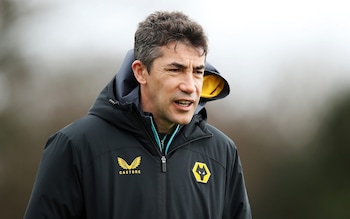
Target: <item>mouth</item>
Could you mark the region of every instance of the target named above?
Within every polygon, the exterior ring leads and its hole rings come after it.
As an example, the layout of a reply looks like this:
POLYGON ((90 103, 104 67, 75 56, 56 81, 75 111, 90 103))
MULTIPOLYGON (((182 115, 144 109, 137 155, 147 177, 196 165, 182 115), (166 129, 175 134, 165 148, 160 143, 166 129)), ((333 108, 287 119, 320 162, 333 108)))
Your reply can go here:
POLYGON ((188 107, 192 105, 193 103, 193 101, 185 100, 178 100, 174 102, 176 103, 176 104, 183 107, 188 107))

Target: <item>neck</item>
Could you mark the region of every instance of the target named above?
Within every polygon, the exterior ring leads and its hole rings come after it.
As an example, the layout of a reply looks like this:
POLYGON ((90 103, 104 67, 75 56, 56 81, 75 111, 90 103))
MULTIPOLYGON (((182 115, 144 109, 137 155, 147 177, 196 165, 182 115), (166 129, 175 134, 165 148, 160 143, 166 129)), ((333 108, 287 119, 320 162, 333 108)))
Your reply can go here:
POLYGON ((170 134, 172 133, 176 126, 177 125, 173 124, 170 126, 169 127, 160 125, 155 121, 157 125, 158 131, 158 133, 163 134, 165 135, 170 134))

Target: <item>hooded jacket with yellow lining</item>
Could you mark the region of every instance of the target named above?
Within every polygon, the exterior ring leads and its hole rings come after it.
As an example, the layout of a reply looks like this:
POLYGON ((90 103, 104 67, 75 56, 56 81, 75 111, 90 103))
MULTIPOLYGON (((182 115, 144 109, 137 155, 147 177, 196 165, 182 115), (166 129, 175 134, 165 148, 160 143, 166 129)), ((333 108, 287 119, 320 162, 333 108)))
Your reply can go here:
POLYGON ((244 181, 241 164, 236 147, 230 138, 206 122, 205 102, 226 97, 230 91, 226 81, 213 66, 207 63, 205 77, 212 75, 215 77, 206 78, 203 85, 205 92, 202 97, 196 113, 190 123, 179 128, 172 140, 167 155, 161 154, 152 130, 152 115, 141 111, 139 106, 138 85, 131 71, 131 64, 133 60, 132 52, 129 52, 116 76, 102 91, 87 115, 64 128, 51 136, 45 147, 30 201, 24 219, 53 218, 86 218, 103 219, 116 218, 120 219, 165 218, 183 219, 204 218, 208 219, 229 218, 246 219, 251 218, 250 207, 244 181), (211 86, 210 90, 205 88, 211 86))

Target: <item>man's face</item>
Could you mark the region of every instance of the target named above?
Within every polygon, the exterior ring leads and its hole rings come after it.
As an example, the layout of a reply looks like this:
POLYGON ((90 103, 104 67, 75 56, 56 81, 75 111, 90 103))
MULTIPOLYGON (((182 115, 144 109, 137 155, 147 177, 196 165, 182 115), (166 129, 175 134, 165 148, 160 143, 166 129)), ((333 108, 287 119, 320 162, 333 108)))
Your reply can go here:
POLYGON ((191 120, 198 104, 202 88, 203 79, 205 64, 205 57, 202 50, 187 45, 182 43, 176 43, 174 42, 160 48, 163 56, 156 58, 153 63, 149 74, 144 66, 143 70, 148 74, 144 74, 145 80, 141 85, 141 103, 144 111, 152 113, 160 132, 167 133, 173 128, 175 124, 188 124, 191 120))

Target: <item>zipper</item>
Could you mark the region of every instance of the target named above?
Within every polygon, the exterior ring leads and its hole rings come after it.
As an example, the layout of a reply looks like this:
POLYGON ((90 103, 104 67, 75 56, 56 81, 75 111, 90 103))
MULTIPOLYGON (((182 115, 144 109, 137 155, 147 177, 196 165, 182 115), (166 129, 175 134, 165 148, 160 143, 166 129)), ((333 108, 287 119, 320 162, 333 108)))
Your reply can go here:
POLYGON ((165 147, 164 143, 166 139, 167 135, 166 134, 163 138, 163 139, 160 140, 161 150, 162 153, 165 153, 165 147))
POLYGON ((166 157, 163 155, 161 158, 161 169, 163 173, 166 173, 166 157))
POLYGON ((160 198, 161 205, 159 211, 160 209, 160 218, 167 218, 167 188, 167 180, 166 165, 167 160, 165 155, 162 155, 161 158, 161 170, 160 177, 161 181, 159 189, 160 189, 160 193, 161 199, 160 198))
MULTIPOLYGON (((166 171, 166 159, 165 155, 162 155, 161 158, 161 170, 164 174, 166 171)), ((162 154, 165 148, 164 145, 164 140, 165 142, 166 134, 165 137, 160 141, 161 145, 161 146, 162 154)))

